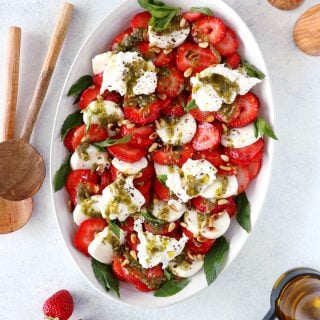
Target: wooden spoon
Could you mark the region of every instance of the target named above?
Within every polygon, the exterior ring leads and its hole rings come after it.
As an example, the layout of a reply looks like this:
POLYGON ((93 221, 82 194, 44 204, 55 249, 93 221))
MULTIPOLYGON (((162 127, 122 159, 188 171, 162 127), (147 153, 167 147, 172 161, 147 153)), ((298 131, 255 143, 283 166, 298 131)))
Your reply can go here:
MULTIPOLYGON (((0 141, 5 141, 14 137, 15 118, 17 97, 18 92, 19 72, 20 51, 21 39, 21 29, 13 26, 9 28, 8 34, 7 57, 5 75, 5 96, 4 112, 0 135, 0 141)), ((0 234, 6 234, 21 228, 27 223, 31 216, 32 212, 32 198, 21 201, 10 201, 0 198, 0 234)))
POLYGON ((282 10, 292 10, 298 7, 302 4, 304 0, 268 0, 269 3, 275 7, 282 10))
POLYGON ((72 15, 73 5, 65 2, 60 14, 50 42, 49 47, 42 69, 22 131, 21 138, 0 143, 0 197, 13 201, 20 201, 31 197, 40 189, 45 177, 45 165, 42 157, 37 150, 28 143, 43 101, 49 85, 51 77, 59 55, 72 15))
POLYGON ((293 36, 295 43, 298 47, 301 50, 305 53, 309 55, 316 56, 320 56, 320 4, 317 4, 309 9, 300 16, 296 23, 294 27, 293 36))

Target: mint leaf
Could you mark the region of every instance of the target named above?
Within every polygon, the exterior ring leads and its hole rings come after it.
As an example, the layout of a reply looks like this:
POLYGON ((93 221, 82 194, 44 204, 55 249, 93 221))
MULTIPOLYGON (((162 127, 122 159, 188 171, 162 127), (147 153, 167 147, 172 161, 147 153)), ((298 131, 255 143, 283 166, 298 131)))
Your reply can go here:
POLYGON ((157 297, 168 297, 174 295, 182 290, 189 284, 190 280, 186 279, 182 280, 171 280, 165 283, 161 288, 156 291, 155 290, 154 296, 157 297))
POLYGON ((263 118, 259 117, 255 120, 254 124, 255 136, 257 139, 259 136, 263 136, 265 135, 273 139, 278 140, 273 130, 267 123, 263 118))
POLYGON ((193 109, 197 108, 197 107, 196 103, 194 99, 190 100, 186 106, 185 105, 184 111, 188 112, 189 111, 193 109))
POLYGON ((144 218, 147 221, 151 223, 158 224, 166 224, 167 222, 163 220, 159 219, 158 219, 152 215, 147 212, 143 211, 140 212, 140 213, 144 218))
POLYGON ((104 149, 106 147, 119 144, 123 144, 128 142, 132 139, 132 135, 128 135, 123 137, 119 139, 117 139, 107 138, 107 139, 101 142, 94 143, 95 146, 100 149, 104 149))
POLYGON ((240 226, 249 233, 251 230, 250 211, 250 204, 248 200, 245 192, 243 192, 235 197, 235 201, 237 205, 237 210, 236 219, 240 226))
POLYGON ((168 175, 158 175, 157 178, 161 183, 162 185, 166 186, 167 176, 168 175))
POLYGON ((92 267, 94 274, 96 278, 100 283, 102 285, 103 285, 107 292, 111 289, 111 290, 115 292, 118 297, 120 297, 119 287, 119 283, 118 279, 114 276, 111 265, 104 264, 92 258, 92 267))
POLYGON ((202 13, 209 16, 213 16, 214 14, 212 10, 206 7, 192 7, 190 11, 194 13, 202 13))
POLYGON ((88 75, 87 75, 80 77, 70 88, 67 94, 68 98, 70 96, 78 96, 86 89, 92 85, 93 85, 92 76, 88 75))
POLYGON ((109 227, 112 232, 116 235, 119 240, 120 238, 120 229, 118 225, 113 221, 109 221, 109 227))
POLYGON ((80 111, 76 111, 68 116, 65 120, 62 126, 60 133, 61 139, 64 139, 67 134, 69 131, 71 129, 77 126, 82 124, 83 122, 82 113, 81 115, 80 111))
POLYGON ((261 80, 265 78, 265 75, 261 71, 251 64, 242 59, 241 60, 241 66, 246 72, 249 77, 253 77, 256 78, 261 79, 261 80))
POLYGON ((54 191, 56 192, 63 188, 66 182, 68 176, 71 171, 70 161, 71 155, 69 155, 56 173, 53 179, 54 191))
POLYGON ((215 242, 213 246, 210 251, 206 254, 204 261, 204 270, 206 277, 208 285, 210 285, 217 277, 221 270, 225 260, 225 256, 226 254, 229 250, 229 244, 225 238, 223 237, 219 237, 215 242))

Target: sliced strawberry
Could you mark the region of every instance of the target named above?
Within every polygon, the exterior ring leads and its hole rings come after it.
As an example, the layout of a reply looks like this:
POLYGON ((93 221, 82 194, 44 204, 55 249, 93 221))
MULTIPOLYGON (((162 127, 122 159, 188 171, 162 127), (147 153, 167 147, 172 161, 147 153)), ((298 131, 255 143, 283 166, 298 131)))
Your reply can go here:
POLYGON ((66 135, 64 139, 64 144, 68 150, 69 150, 72 154, 75 150, 72 144, 72 141, 74 134, 80 126, 76 126, 76 127, 70 129, 66 135))
POLYGON ((104 228, 108 225, 105 219, 95 218, 93 219, 89 219, 83 222, 82 223, 79 227, 75 234, 73 242, 75 247, 80 251, 89 256, 88 249, 89 244, 92 242, 96 234, 104 230, 104 228))
POLYGON ((119 171, 111 164, 110 167, 110 169, 112 181, 115 181, 117 177, 119 171))
POLYGON ((125 259, 122 255, 116 254, 118 255, 114 255, 112 265, 112 269, 115 276, 121 281, 126 281, 126 275, 123 267, 122 264, 125 259))
POLYGON ((127 232, 126 239, 127 243, 129 246, 131 250, 137 251, 137 247, 140 243, 140 239, 139 241, 137 233, 133 231, 134 232, 128 233, 127 232))
POLYGON ((226 206, 225 210, 229 215, 230 219, 231 218, 236 214, 237 210, 237 206, 235 202, 233 197, 232 197, 228 199, 232 199, 229 203, 227 207, 226 206))
POLYGON ((161 224, 153 223, 146 221, 144 223, 144 227, 146 231, 150 232, 156 235, 159 235, 170 236, 175 229, 179 227, 179 223, 177 220, 175 223, 175 227, 172 232, 171 230, 169 233, 169 227, 170 223, 161 224))
POLYGON ((228 27, 226 27, 226 32, 224 37, 220 42, 215 45, 215 47, 221 55, 226 56, 230 56, 236 52, 239 46, 239 41, 234 31, 228 27))
POLYGON ((165 148, 158 150, 154 151, 152 154, 153 160, 158 163, 164 165, 178 165, 180 166, 190 158, 191 158, 194 152, 194 150, 191 144, 187 144, 182 146, 176 147, 171 148, 173 149, 168 150, 165 148))
POLYGON ((247 167, 247 168, 249 172, 249 176, 250 180, 253 180, 259 173, 262 165, 262 161, 260 160, 261 161, 251 162, 247 167))
POLYGON ((192 141, 192 146, 195 150, 199 151, 206 150, 211 148, 213 149, 219 146, 221 139, 222 133, 222 129, 220 124, 216 123, 211 124, 211 123, 204 122, 199 124, 198 127, 197 131, 192 141))
POLYGON ((90 171, 92 170, 80 169, 78 170, 74 170, 70 172, 67 178, 66 184, 66 188, 69 194, 71 194, 75 191, 79 184, 80 183, 91 182, 95 184, 99 184, 99 175, 95 172, 90 171))
POLYGON ((114 91, 111 92, 107 90, 105 90, 105 91, 102 95, 105 101, 106 100, 111 101, 119 105, 122 103, 122 98, 119 93, 118 93, 114 91))
POLYGON ((102 190, 99 184, 94 183, 89 181, 90 182, 80 182, 76 187, 70 194, 70 198, 73 205, 75 206, 79 203, 84 199, 89 197, 93 195, 100 194, 102 190))
POLYGON ((230 206, 232 206, 234 202, 234 198, 232 197, 228 197, 230 198, 224 199, 228 201, 226 204, 220 205, 219 206, 218 202, 215 203, 212 208, 211 211, 212 214, 217 214, 225 210, 230 206))
POLYGON ((186 20, 190 22, 194 22, 205 16, 205 15, 201 13, 191 12, 185 12, 183 15, 183 16, 186 20))
POLYGON ((145 182, 153 179, 153 178, 155 174, 154 165, 152 161, 150 161, 147 166, 147 167, 142 170, 141 173, 141 177, 139 178, 135 178, 134 181, 138 183, 145 182))
POLYGON ((238 104, 238 105, 240 109, 240 115, 235 119, 231 122, 229 122, 229 126, 232 127, 243 127, 247 125, 255 120, 258 114, 260 105, 259 99, 256 95, 251 92, 248 92, 248 93, 242 96, 238 96, 235 101, 234 104, 238 104))
POLYGON ((103 80, 103 73, 99 73, 101 74, 95 74, 92 78, 93 83, 95 86, 100 88, 102 84, 103 80))
POLYGON ((149 191, 143 194, 144 198, 145 198, 145 202, 144 205, 148 205, 150 203, 151 199, 151 192, 149 189, 149 191))
POLYGON ((207 16, 205 16, 194 23, 192 29, 191 34, 192 32, 192 36, 202 41, 207 41, 211 43, 212 45, 216 45, 218 43, 225 37, 226 33, 226 27, 221 19, 217 17, 207 16))
POLYGON ((133 16, 132 20, 131 21, 131 28, 133 29, 137 28, 148 29, 148 24, 151 17, 151 15, 149 12, 145 11, 144 12, 140 12, 133 16))
POLYGON ((100 93, 100 87, 95 86, 91 86, 82 92, 79 103, 79 106, 81 110, 85 109, 92 101, 97 100, 97 97, 100 93))
POLYGON ((176 63, 177 67, 180 71, 184 72, 191 67, 193 71, 192 74, 200 72, 211 65, 218 64, 220 61, 219 57, 212 52, 209 48, 202 48, 194 43, 186 42, 180 46, 177 51, 176 59, 176 63))
POLYGON ((173 99, 169 105, 161 109, 161 112, 164 116, 169 117, 181 117, 185 114, 184 107, 187 103, 188 97, 186 93, 187 92, 182 92, 182 94, 177 97, 173 99))
POLYGON ((199 122, 206 122, 206 121, 214 116, 214 113, 212 112, 206 111, 202 111, 198 108, 196 108, 189 111, 189 113, 199 122))
POLYGON ((164 185, 156 178, 154 180, 154 190, 156 195, 159 200, 165 201, 169 201, 170 199, 170 190, 164 185))
POLYGON ((135 188, 139 190, 141 194, 145 194, 149 192, 152 185, 152 181, 150 180, 148 180, 143 182, 139 181, 140 182, 134 181, 134 184, 135 188))
POLYGON ((164 94, 168 97, 172 98, 176 97, 181 93, 184 88, 184 80, 185 80, 184 76, 180 71, 173 67, 171 68, 166 68, 162 69, 158 75, 158 80, 157 87, 156 89, 157 93, 164 94))
POLYGON ((162 105, 161 103, 158 99, 157 101, 150 103, 150 104, 143 107, 135 106, 125 106, 123 109, 126 118, 128 119, 135 124, 144 125, 152 123, 160 117, 160 112, 162 105))
POLYGON ((112 179, 111 172, 106 170, 101 174, 100 178, 101 182, 100 180, 100 185, 101 193, 104 188, 105 188, 110 184, 111 184, 113 180, 112 179))
POLYGON ((135 147, 134 147, 128 143, 124 143, 126 144, 119 144, 107 147, 108 152, 113 156, 119 159, 120 160, 131 163, 141 160, 147 153, 147 151, 148 150, 135 147))
POLYGON ((235 165, 245 166, 250 164, 250 163, 255 156, 262 150, 264 146, 264 142, 263 139, 259 139, 259 140, 252 144, 248 146, 241 148, 225 148, 224 150, 225 154, 229 157, 231 163, 235 165))
POLYGON ((184 228, 183 227, 183 232, 189 239, 189 240, 186 245, 187 250, 191 253, 194 254, 205 254, 209 252, 213 245, 215 241, 215 239, 207 239, 209 240, 202 242, 198 242, 195 238, 194 240, 194 236, 188 229, 184 228))
POLYGON ((248 186, 250 182, 250 177, 248 168, 246 167, 239 166, 238 168, 238 172, 236 177, 238 182, 238 194, 239 194, 245 191, 248 186))
POLYGON ((124 32, 123 32, 115 37, 111 43, 110 49, 113 50, 116 46, 118 44, 122 42, 127 35, 131 35, 133 31, 133 29, 131 28, 126 29, 124 32))
POLYGON ((154 139, 150 139, 149 136, 153 133, 155 132, 153 127, 147 126, 128 128, 125 124, 121 129, 121 136, 133 135, 130 141, 129 140, 129 144, 135 146, 133 147, 148 148, 154 141, 154 139))
POLYGON ((232 69, 237 69, 239 67, 241 59, 239 54, 236 52, 231 55, 227 57, 226 61, 227 65, 228 66, 232 69))
POLYGON ((214 205, 213 202, 208 199, 204 198, 200 196, 195 198, 194 198, 191 200, 192 204, 198 211, 203 212, 210 213, 214 205))
POLYGON ((241 112, 241 108, 239 104, 240 103, 235 102, 231 104, 223 104, 221 108, 217 111, 216 116, 216 118, 220 121, 228 124, 238 118, 241 112))
POLYGON ((76 131, 74 133, 71 143, 74 150, 78 147, 79 144, 85 141, 92 143, 99 142, 100 142, 108 138, 108 134, 107 129, 104 128, 96 124, 92 124, 87 132, 86 131, 86 126, 84 123, 82 126, 78 127, 76 131))
POLYGON ((263 155, 264 154, 263 150, 264 152, 263 148, 252 158, 252 162, 257 162, 262 161, 263 155))

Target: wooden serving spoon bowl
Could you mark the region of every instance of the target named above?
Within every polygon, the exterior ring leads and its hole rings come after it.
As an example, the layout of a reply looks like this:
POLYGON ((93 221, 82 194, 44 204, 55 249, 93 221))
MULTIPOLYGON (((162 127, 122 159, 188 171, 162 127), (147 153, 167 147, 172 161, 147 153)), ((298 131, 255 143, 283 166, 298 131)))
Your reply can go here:
POLYGON ((300 6, 303 2, 305 0, 268 0, 269 3, 273 6, 281 10, 291 10, 295 9, 300 6))

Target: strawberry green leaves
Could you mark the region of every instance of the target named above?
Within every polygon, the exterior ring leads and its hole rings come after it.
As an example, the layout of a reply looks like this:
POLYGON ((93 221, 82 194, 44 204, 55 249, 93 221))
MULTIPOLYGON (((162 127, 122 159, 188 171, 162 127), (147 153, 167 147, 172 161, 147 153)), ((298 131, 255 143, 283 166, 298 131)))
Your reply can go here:
POLYGON ((243 192, 235 197, 235 201, 237 205, 237 210, 236 219, 240 226, 249 233, 251 230, 250 210, 250 204, 248 200, 245 192, 243 192))
POLYGON ((254 124, 255 136, 257 138, 265 135, 273 139, 278 140, 278 139, 273 130, 263 118, 259 117, 255 120, 254 124))

